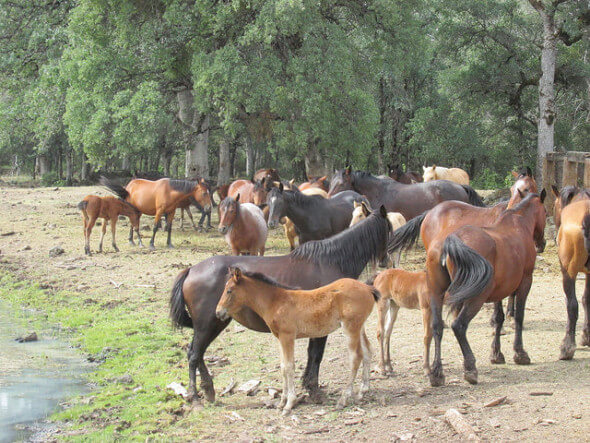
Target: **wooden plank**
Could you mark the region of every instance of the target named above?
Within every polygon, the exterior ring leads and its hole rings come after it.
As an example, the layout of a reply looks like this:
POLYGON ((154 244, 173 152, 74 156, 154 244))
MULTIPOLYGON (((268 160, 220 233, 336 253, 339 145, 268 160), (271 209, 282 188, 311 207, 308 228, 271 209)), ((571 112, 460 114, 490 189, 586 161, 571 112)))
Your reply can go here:
POLYGON ((577 174, 577 161, 570 161, 569 156, 565 156, 563 163, 563 178, 562 187, 569 186, 577 186, 578 179, 577 174))
POLYGON ((586 188, 590 188, 590 157, 586 157, 584 163, 584 173, 583 186, 586 188))

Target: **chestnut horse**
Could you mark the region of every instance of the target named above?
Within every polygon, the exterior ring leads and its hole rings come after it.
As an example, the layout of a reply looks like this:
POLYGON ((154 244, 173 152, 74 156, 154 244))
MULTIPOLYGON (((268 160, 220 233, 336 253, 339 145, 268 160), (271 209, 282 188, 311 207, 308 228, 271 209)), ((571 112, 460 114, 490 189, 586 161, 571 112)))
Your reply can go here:
POLYGON ((231 276, 225 287, 216 309, 216 317, 222 321, 226 321, 231 317, 238 317, 244 309, 250 309, 264 320, 275 337, 279 340, 281 351, 281 370, 283 381, 283 389, 278 408, 283 410, 283 415, 288 415, 296 402, 294 375, 295 371, 294 348, 296 339, 325 337, 342 326, 348 339, 349 357, 351 366, 348 385, 343 391, 337 405, 338 409, 344 407, 353 396, 354 382, 361 360, 363 364, 362 384, 357 399, 362 399, 363 395, 369 391, 371 354, 370 345, 364 329, 364 324, 371 313, 375 302, 380 298, 378 292, 372 287, 350 278, 343 278, 322 287, 310 290, 301 290, 280 284, 263 274, 243 271, 238 267, 228 269, 231 276))
MULTIPOLYGON (((438 238, 428 247, 426 264, 428 289, 431 297, 432 320, 435 340, 435 357, 430 376, 431 386, 439 386, 444 384, 441 356, 441 342, 443 330, 442 307, 446 292, 448 296, 447 301, 457 316, 451 325, 464 357, 464 378, 471 384, 477 383, 477 371, 473 354, 465 335, 469 323, 487 301, 497 303, 512 294, 516 294, 515 320, 514 361, 518 364, 530 364, 530 359, 522 345, 522 326, 526 299, 530 290, 536 257, 535 245, 543 241, 546 213, 543 203, 546 194, 544 189, 540 194, 529 194, 517 205, 505 211, 494 224, 488 227, 463 226, 445 238, 438 238)), ((504 357, 500 349, 500 334, 504 319, 503 311, 499 311, 495 323, 495 336, 492 345, 491 363, 504 363, 504 357)))
POLYGON ((454 182, 463 185, 469 185, 470 181, 469 176, 465 170, 458 168, 447 168, 434 165, 430 167, 423 166, 423 178, 424 182, 428 182, 436 180, 446 180, 454 182))
POLYGON ((560 359, 569 360, 573 358, 576 349, 575 336, 576 324, 578 317, 578 305, 575 288, 577 274, 581 272, 586 274, 585 287, 582 302, 585 312, 585 320, 583 329, 582 346, 590 346, 590 264, 589 260, 590 254, 590 201, 586 199, 568 205, 561 211, 561 226, 558 233, 558 254, 561 267, 563 286, 566 297, 566 303, 568 318, 565 337, 562 343, 560 351, 560 359))
POLYGON ((266 203, 267 194, 272 182, 267 182, 265 177, 261 180, 255 181, 239 179, 233 182, 229 185, 227 196, 234 198, 239 194, 243 203, 251 203, 260 207, 266 203))
POLYGON ((260 181, 261 183, 264 178, 267 183, 272 183, 276 181, 279 182, 281 181, 277 170, 273 168, 266 169, 260 169, 256 171, 251 180, 254 182, 260 181))
POLYGON ((408 184, 419 183, 423 182, 423 177, 419 173, 412 171, 404 172, 399 165, 387 165, 388 169, 388 176, 392 179, 400 183, 404 184, 408 184))
POLYGON ((267 226, 261 209, 257 206, 251 203, 240 203, 240 193, 235 198, 227 197, 219 204, 219 214, 220 218, 219 227, 219 232, 224 235, 226 241, 232 250, 232 254, 237 255, 244 253, 263 256, 267 237, 267 226))
MULTIPOLYGON (((153 234, 150 243, 150 249, 155 249, 154 242, 155 236, 160 224, 160 220, 164 215, 167 223, 166 229, 168 234, 167 239, 167 246, 171 249, 171 230, 175 212, 180 203, 189 197, 195 200, 206 212, 210 212, 212 203, 208 185, 203 178, 197 181, 179 180, 173 180, 166 178, 155 181, 140 179, 131 180, 125 188, 115 183, 105 177, 101 177, 101 184, 138 209, 141 213, 155 216, 153 234)), ((132 240, 132 229, 129 240, 132 240)))
POLYGON ((444 200, 458 200, 478 206, 485 206, 477 193, 470 186, 458 184, 443 180, 425 183, 420 183, 408 185, 402 184, 390 179, 380 179, 366 172, 358 171, 353 172, 350 167, 338 171, 332 179, 329 195, 332 196, 338 192, 351 189, 366 197, 369 201, 372 207, 385 206, 388 212, 400 212, 407 221, 432 208, 444 200))
MULTIPOLYGON (((196 369, 198 368, 206 400, 215 401, 215 392, 212 380, 204 360, 204 354, 208 346, 228 326, 229 320, 221 321, 215 316, 215 310, 224 289, 230 266, 240 266, 244 271, 262 272, 284 285, 297 286, 303 289, 314 289, 344 277, 357 278, 370 260, 383 258, 390 227, 384 207, 353 227, 325 240, 309 242, 300 246, 289 254, 282 256, 215 256, 181 272, 174 283, 170 301, 170 316, 176 325, 193 328, 194 336, 188 352, 190 385, 188 389, 190 398, 197 400, 196 383, 196 369)), ((307 366, 303 376, 304 387, 317 394, 319 369, 326 341, 324 337, 310 340, 307 366)), ((235 319, 248 328, 263 332, 271 332, 264 320, 250 309, 244 309, 235 319)))
POLYGON ((329 191, 330 183, 326 176, 318 177, 308 177, 308 181, 303 183, 298 186, 299 190, 302 191, 312 188, 318 188, 323 190, 327 193, 329 191))
POLYGON ((554 205, 554 220, 556 232, 556 236, 561 224, 561 213, 564 208, 571 203, 584 200, 590 200, 590 189, 579 188, 576 186, 565 186, 560 192, 555 185, 552 185, 552 191, 556 199, 554 205))
MULTIPOLYGON (((85 254, 90 255, 90 236, 95 223, 99 217, 104 219, 99 246, 99 252, 102 252, 103 241, 109 221, 111 225, 112 243, 113 249, 119 253, 115 237, 117 220, 119 215, 123 215, 129 218, 132 231, 134 228, 137 234, 140 246, 143 246, 141 240, 139 229, 139 220, 141 213, 129 203, 113 196, 101 197, 93 195, 87 195, 77 206, 82 214, 84 228, 85 244, 85 254)), ((132 237, 129 241, 133 244, 132 237)))

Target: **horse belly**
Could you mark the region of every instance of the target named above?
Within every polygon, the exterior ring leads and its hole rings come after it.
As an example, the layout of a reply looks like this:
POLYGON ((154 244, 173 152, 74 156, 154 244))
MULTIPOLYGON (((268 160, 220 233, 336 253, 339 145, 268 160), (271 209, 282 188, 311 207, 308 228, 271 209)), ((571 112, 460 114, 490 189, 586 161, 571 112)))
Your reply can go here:
POLYGON ((341 324, 339 316, 335 313, 328 316, 319 316, 297 321, 297 334, 296 338, 317 338, 326 336, 338 329, 341 324))

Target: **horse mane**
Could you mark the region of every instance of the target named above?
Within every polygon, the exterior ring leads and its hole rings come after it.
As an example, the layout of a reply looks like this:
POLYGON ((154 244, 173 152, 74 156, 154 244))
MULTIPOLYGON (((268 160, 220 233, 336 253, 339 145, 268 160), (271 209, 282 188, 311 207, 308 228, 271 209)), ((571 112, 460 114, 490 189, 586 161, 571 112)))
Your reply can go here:
POLYGON ((329 264, 338 267, 344 275, 353 278, 358 278, 368 262, 381 257, 385 254, 389 227, 389 223, 387 219, 378 214, 374 213, 357 224, 329 238, 322 240, 310 241, 301 245, 290 253, 291 258, 309 261, 318 265, 329 264))
POLYGON ((374 175, 370 173, 365 171, 358 170, 353 172, 352 173, 353 177, 356 178, 369 178, 378 179, 374 175))
POLYGON ((540 194, 536 193, 529 193, 520 202, 511 208, 505 210, 504 215, 516 212, 521 209, 525 206, 528 205, 529 201, 536 197, 540 197, 540 194))
POLYGON ((578 188, 577 186, 573 186, 569 185, 571 186, 566 186, 560 191, 559 196, 562 205, 562 209, 570 203, 574 196, 581 194, 585 194, 585 195, 590 197, 590 190, 583 188, 578 188))
POLYGON ((179 179, 170 179, 169 182, 171 187, 175 190, 184 193, 191 193, 200 181, 185 180, 179 179))
POLYGON ((250 271, 246 271, 236 266, 241 271, 244 276, 248 277, 266 284, 283 289, 292 290, 298 290, 301 288, 285 285, 280 283, 263 273, 250 271))
POLYGON ((301 191, 289 190, 283 190, 284 196, 293 202, 298 206, 304 208, 308 208, 314 206, 316 206, 318 202, 323 202, 324 198, 318 195, 304 195, 301 191))

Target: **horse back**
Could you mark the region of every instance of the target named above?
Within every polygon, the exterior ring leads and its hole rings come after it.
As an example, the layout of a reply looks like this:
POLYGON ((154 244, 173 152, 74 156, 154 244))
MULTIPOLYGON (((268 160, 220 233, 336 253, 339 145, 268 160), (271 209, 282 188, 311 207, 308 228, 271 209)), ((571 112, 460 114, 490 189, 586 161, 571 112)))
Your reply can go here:
POLYGON ((590 213, 590 200, 582 200, 568 204, 561 212, 561 224, 558 234, 558 254, 562 269, 566 271, 571 278, 575 278, 578 272, 587 272, 590 270, 585 266, 588 259, 588 253, 584 245, 584 238, 582 228, 582 222, 585 216, 590 213))
POLYGON ((235 199, 239 193, 240 197, 240 203, 251 203, 252 197, 252 192, 254 185, 250 180, 244 180, 240 179, 232 182, 227 191, 227 196, 235 199))

